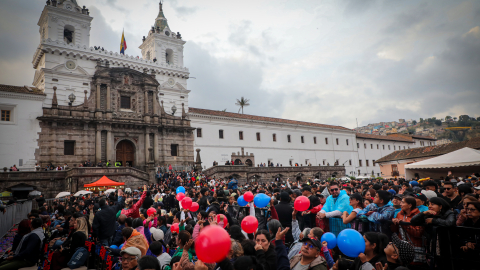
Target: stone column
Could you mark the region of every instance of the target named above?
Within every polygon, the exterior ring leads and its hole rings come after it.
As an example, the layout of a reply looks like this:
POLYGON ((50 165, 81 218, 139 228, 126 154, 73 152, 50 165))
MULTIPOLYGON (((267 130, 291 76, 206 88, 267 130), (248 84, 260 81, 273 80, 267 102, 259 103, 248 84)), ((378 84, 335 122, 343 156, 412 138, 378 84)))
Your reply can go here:
POLYGON ((107 98, 106 96, 107 102, 107 111, 110 111, 111 107, 111 90, 110 85, 107 85, 107 98))
POLYGON ((145 114, 148 114, 149 113, 148 106, 148 91, 145 91, 145 95, 144 99, 145 103, 145 114))
POLYGON ((148 130, 145 134, 145 161, 146 165, 145 163, 146 166, 149 161, 149 157, 150 157, 149 153, 150 143, 149 139, 149 135, 148 130))
POLYGON ((113 160, 113 143, 112 134, 111 130, 108 130, 107 133, 106 150, 106 156, 107 160, 104 162, 108 162, 108 160, 111 160, 111 163, 116 161, 113 160))
POLYGON ((153 144, 154 151, 154 161, 155 165, 158 165, 158 157, 159 153, 158 144, 158 131, 154 133, 154 146, 153 144))
POLYGON ((96 162, 97 163, 101 161, 101 130, 99 129, 97 129, 96 133, 95 150, 96 156, 95 154, 96 162))
POLYGON ((96 91, 96 108, 99 109, 101 108, 100 102, 101 98, 100 88, 100 84, 97 84, 96 91))
POLYGON ((157 115, 158 115, 157 104, 157 95, 154 91, 153 100, 153 110, 152 114, 157 115))

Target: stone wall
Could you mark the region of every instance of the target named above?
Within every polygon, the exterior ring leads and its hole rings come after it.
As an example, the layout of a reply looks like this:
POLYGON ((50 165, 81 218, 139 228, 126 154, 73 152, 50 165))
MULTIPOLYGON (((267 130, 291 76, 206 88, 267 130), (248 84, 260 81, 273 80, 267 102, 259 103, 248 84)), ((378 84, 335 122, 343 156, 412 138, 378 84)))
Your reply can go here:
POLYGON ((334 175, 337 177, 341 177, 345 176, 345 166, 315 166, 293 167, 250 167, 245 165, 225 166, 219 165, 221 166, 214 166, 203 171, 203 172, 207 177, 224 178, 229 178, 234 177, 242 183, 254 180, 260 182, 270 182, 275 181, 277 177, 281 181, 286 181, 289 177, 291 181, 313 179, 317 178, 322 179, 326 179, 334 175))
POLYGON ((150 175, 143 171, 129 167, 106 168, 98 167, 85 167, 81 168, 73 168, 65 171, 61 171, 17 172, 4 172, 0 173, 0 190, 8 190, 17 187, 31 187, 35 190, 41 191, 45 198, 53 198, 60 192, 65 191, 69 191, 73 193, 84 189, 84 184, 95 182, 105 175, 112 180, 120 182, 125 182, 125 187, 129 187, 133 189, 148 183, 153 180, 150 175))

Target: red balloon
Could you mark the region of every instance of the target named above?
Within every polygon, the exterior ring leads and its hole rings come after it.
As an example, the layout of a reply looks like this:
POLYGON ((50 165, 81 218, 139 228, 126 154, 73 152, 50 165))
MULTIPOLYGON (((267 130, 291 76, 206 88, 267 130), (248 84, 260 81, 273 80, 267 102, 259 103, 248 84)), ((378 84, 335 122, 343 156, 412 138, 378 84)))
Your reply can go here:
POLYGON ((151 209, 150 207, 147 211, 147 215, 149 216, 153 216, 152 215, 156 214, 156 210, 155 209, 151 207, 151 209))
POLYGON ((184 197, 186 198, 182 199, 181 203, 183 208, 186 209, 190 209, 190 208, 192 204, 192 199, 188 197, 184 197))
POLYGON ((170 228, 171 232, 176 232, 178 235, 179 231, 179 225, 178 223, 174 223, 170 228))
POLYGON ((243 195, 244 200, 248 202, 251 202, 254 198, 253 193, 249 191, 247 192, 243 195))
POLYGON ((220 220, 222 215, 223 218, 223 223, 224 221, 223 228, 225 228, 227 226, 228 222, 227 218, 222 214, 218 214, 217 217, 217 224, 219 224, 221 220, 220 220))
POLYGON ((185 198, 185 194, 183 193, 179 193, 176 195, 176 199, 179 201, 180 201, 184 200, 182 199, 185 198))
POLYGON ((253 233, 257 230, 258 226, 258 221, 256 217, 252 216, 248 216, 244 218, 241 223, 241 227, 247 234, 253 233))
POLYGON ((196 202, 192 202, 192 203, 189 210, 193 212, 194 212, 198 211, 199 207, 199 204, 196 202))
POLYGON ((305 196, 301 196, 297 197, 294 203, 294 206, 295 210, 300 211, 304 211, 308 209, 310 207, 310 203, 309 199, 305 196))
POLYGON ((195 243, 195 249, 198 259, 206 263, 216 263, 221 261, 226 258, 226 257, 230 251, 231 246, 230 237, 228 233, 224 229, 219 226, 215 225, 210 225, 203 229, 200 233, 195 243))

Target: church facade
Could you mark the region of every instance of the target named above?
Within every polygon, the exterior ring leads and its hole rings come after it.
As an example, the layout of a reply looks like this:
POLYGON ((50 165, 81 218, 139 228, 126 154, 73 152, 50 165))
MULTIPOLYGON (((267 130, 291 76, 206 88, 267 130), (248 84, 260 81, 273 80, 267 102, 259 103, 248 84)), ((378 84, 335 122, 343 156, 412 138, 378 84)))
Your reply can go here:
POLYGON ((204 169, 211 167, 216 162, 221 166, 242 149, 250 153, 254 158, 244 160, 248 165, 257 166, 262 163, 286 166, 345 166, 345 174, 355 176, 384 176, 374 161, 397 150, 423 146, 422 140, 435 145, 435 139, 394 136, 364 136, 344 127, 258 116, 208 110, 189 107, 187 81, 190 74, 183 61, 184 41, 180 33, 171 30, 160 3, 157 17, 140 44, 141 57, 121 54, 90 45, 90 31, 92 18, 88 9, 79 6, 76 0, 48 0, 38 22, 40 41, 34 53, 32 62, 35 73, 32 86, 18 86, 0 85, 0 107, 2 114, 0 125, 0 166, 8 168, 15 164, 21 171, 33 170, 36 163, 43 168, 48 165, 76 167, 87 160, 93 163, 119 162, 123 166, 131 166, 152 173, 155 167, 171 165, 178 168, 191 168, 194 164, 194 152, 199 149, 204 169))

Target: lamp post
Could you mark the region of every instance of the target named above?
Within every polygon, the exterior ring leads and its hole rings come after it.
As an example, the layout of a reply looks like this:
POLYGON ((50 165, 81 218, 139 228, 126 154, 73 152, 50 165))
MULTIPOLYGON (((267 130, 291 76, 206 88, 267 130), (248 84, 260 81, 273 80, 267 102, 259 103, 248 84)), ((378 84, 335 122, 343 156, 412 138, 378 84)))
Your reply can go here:
POLYGON ((72 107, 73 102, 75 101, 76 97, 74 94, 75 93, 71 93, 68 97, 68 98, 70 102, 68 103, 70 107, 71 105, 72 107))
POLYGON ((175 105, 176 104, 174 104, 171 109, 172 111, 172 117, 174 115, 177 109, 175 105))

